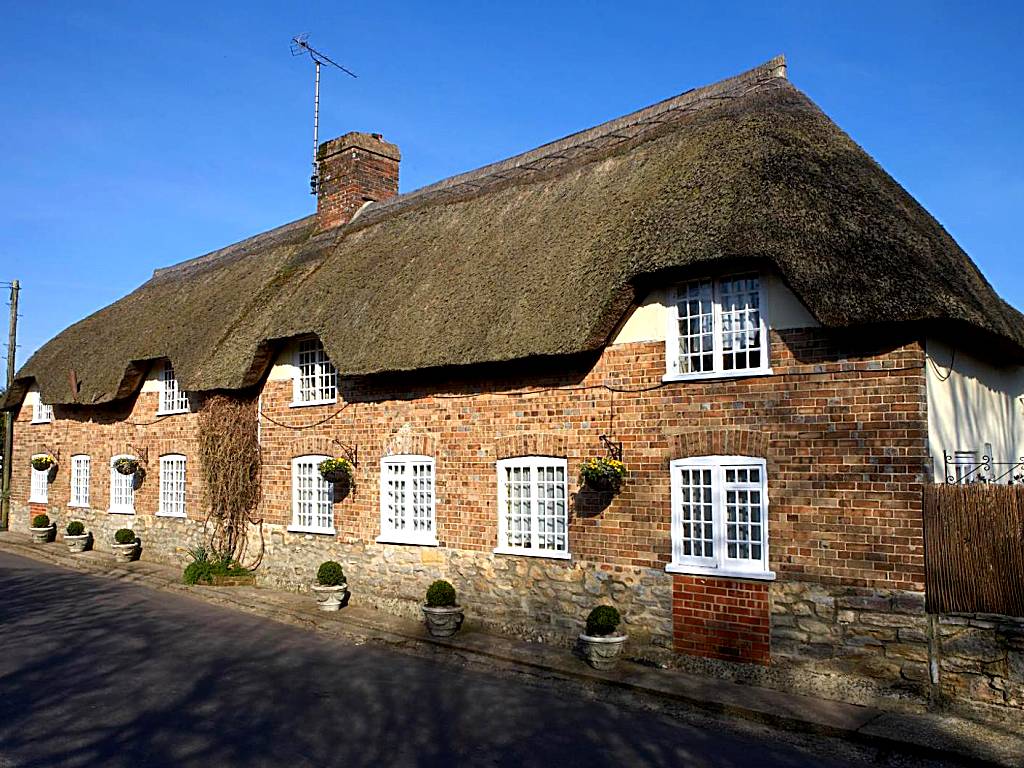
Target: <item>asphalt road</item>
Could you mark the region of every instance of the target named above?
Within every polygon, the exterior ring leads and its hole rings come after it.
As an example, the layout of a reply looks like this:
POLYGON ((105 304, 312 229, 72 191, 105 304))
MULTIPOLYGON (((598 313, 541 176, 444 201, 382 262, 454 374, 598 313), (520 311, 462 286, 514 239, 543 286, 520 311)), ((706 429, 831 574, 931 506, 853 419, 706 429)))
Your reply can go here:
POLYGON ((348 646, 316 634, 172 594, 74 572, 0 552, 0 766, 204 766, 346 766, 618 766, 837 766, 850 764, 763 734, 744 733, 710 721, 695 721, 586 696, 557 681, 530 682, 493 671, 446 663, 375 646, 348 646))

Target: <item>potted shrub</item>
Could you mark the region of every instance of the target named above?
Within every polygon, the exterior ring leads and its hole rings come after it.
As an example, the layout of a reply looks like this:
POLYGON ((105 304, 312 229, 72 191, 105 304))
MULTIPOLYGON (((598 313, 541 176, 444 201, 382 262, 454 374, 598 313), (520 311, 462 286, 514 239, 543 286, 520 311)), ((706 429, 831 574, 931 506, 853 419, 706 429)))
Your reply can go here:
POLYGON ((353 465, 347 458, 329 458, 322 461, 318 466, 318 470, 323 478, 328 482, 340 485, 347 485, 351 483, 353 472, 353 465))
POLYGON ((114 537, 114 543, 112 546, 116 562, 126 563, 130 562, 138 556, 139 544, 137 537, 134 531, 125 527, 116 531, 114 537))
POLYGON ((580 480, 587 487, 597 492, 618 494, 622 481, 626 473, 624 464, 616 459, 603 457, 586 459, 582 464, 580 471, 580 480))
POLYGON ((436 580, 428 588, 426 594, 426 601, 422 608, 428 630, 433 637, 449 637, 455 634, 462 625, 464 617, 463 609, 456 602, 456 591, 450 583, 444 580, 436 580))
POLYGON ((56 524, 52 522, 46 514, 40 514, 33 517, 30 530, 31 530, 33 543, 44 544, 52 541, 56 530, 56 524))
POLYGON ((345 575, 341 565, 335 561, 325 561, 319 567, 317 574, 317 582, 311 586, 321 611, 336 611, 340 609, 347 595, 347 585, 345 575))
POLYGON ((56 458, 50 454, 43 454, 41 455, 32 456, 31 463, 34 470, 41 471, 47 471, 56 465, 56 458))
POLYGON ((591 666, 597 669, 610 669, 614 667, 629 635, 616 633, 616 630, 621 620, 618 610, 612 606, 602 605, 594 608, 586 618, 586 631, 579 638, 583 655, 591 666))
POLYGON ((79 553, 84 552, 87 548, 89 537, 82 522, 78 521, 72 521, 67 525, 64 540, 70 553, 79 553))
POLYGON ((115 460, 113 466, 118 473, 124 475, 135 475, 139 470, 140 465, 138 458, 128 457, 122 457, 115 460))

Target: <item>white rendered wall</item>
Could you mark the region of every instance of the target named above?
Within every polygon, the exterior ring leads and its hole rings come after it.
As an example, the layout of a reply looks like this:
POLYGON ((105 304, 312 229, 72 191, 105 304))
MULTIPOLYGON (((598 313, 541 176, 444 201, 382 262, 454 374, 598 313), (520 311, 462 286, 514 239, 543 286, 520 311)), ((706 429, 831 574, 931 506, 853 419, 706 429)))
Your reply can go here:
MULTIPOLYGON (((969 342, 957 345, 928 338, 926 342, 926 366, 929 452, 932 458, 934 481, 945 481, 944 452, 952 455, 957 451, 976 451, 979 458, 991 450, 994 462, 1016 461, 1024 456, 1024 365, 997 366, 969 354, 964 348, 969 342)), ((994 467, 995 474, 1000 474, 999 467, 994 467)))
MULTIPOLYGON (((645 299, 626 319, 613 339, 612 344, 665 340, 669 318, 669 309, 667 305, 667 290, 659 289, 650 293, 645 299)), ((816 327, 820 325, 801 302, 776 274, 762 274, 766 304, 767 320, 770 327, 778 330, 794 328, 816 327)))

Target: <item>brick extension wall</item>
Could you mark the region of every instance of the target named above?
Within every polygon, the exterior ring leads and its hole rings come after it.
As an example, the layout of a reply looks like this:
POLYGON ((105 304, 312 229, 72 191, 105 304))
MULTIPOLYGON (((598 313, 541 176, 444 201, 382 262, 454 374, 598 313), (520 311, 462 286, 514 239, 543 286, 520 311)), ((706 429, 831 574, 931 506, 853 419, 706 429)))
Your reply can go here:
POLYGON ((741 661, 766 664, 770 661, 770 591, 768 582, 705 577, 675 574, 673 578, 673 634, 675 650, 686 654, 729 661, 741 661))
MULTIPOLYGON (((768 467, 770 560, 780 579, 866 589, 923 590, 923 548, 920 524, 920 497, 926 447, 924 355, 914 341, 865 344, 819 329, 772 332, 772 376, 662 384, 664 347, 656 342, 614 345, 595 358, 503 366, 429 376, 425 374, 342 381, 337 405, 291 408, 291 382, 270 380, 262 389, 263 515, 269 550, 259 573, 265 582, 303 589, 321 559, 331 555, 344 563, 358 600, 412 614, 425 587, 434 577, 452 579, 471 613, 495 628, 567 643, 593 603, 609 602, 625 610, 633 655, 654 657, 672 647, 747 661, 765 662, 768 654, 753 635, 724 652, 686 636, 715 635, 676 612, 673 632, 673 593, 678 579, 663 571, 671 556, 668 461, 697 452, 741 452, 765 456, 768 467), (565 455, 573 479, 583 459, 603 453, 601 434, 622 442, 630 477, 608 508, 591 506, 572 483, 569 562, 493 555, 497 532, 495 460, 524 450, 565 455), (439 550, 375 544, 379 529, 379 459, 387 453, 426 452, 436 457, 439 550), (356 449, 359 460, 354 491, 335 504, 336 537, 291 533, 290 459, 308 453, 338 454, 341 444, 356 449)), ((56 409, 54 424, 31 426, 29 408, 17 415, 14 485, 18 525, 26 526, 30 455, 38 450, 59 450, 61 465, 50 490, 50 511, 61 523, 82 513, 67 508, 70 456, 80 451, 93 455, 92 520, 106 519, 109 457, 121 453, 148 452, 150 474, 137 495, 134 524, 152 532, 144 557, 178 558, 198 526, 166 519, 155 525, 158 455, 169 451, 188 455, 188 514, 202 520, 204 495, 194 450, 194 414, 155 419, 156 394, 147 392, 121 408, 56 409), (181 526, 181 544, 175 544, 174 526, 181 526)), ((733 618, 695 593, 681 596, 683 605, 701 605, 718 623, 733 618)), ((766 601, 746 596, 753 604, 752 627, 768 614, 766 601)), ((729 589, 757 593, 760 587, 734 581, 729 589)))

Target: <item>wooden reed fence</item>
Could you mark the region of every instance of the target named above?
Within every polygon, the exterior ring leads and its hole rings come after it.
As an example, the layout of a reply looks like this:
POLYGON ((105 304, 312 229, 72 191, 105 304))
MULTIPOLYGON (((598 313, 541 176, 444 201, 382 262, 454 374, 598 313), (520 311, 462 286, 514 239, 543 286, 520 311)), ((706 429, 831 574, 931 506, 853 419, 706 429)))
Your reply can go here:
POLYGON ((1024 617, 1024 486, 980 484, 965 485, 926 485, 924 493, 924 519, 927 611, 931 613, 989 613, 1024 617))

